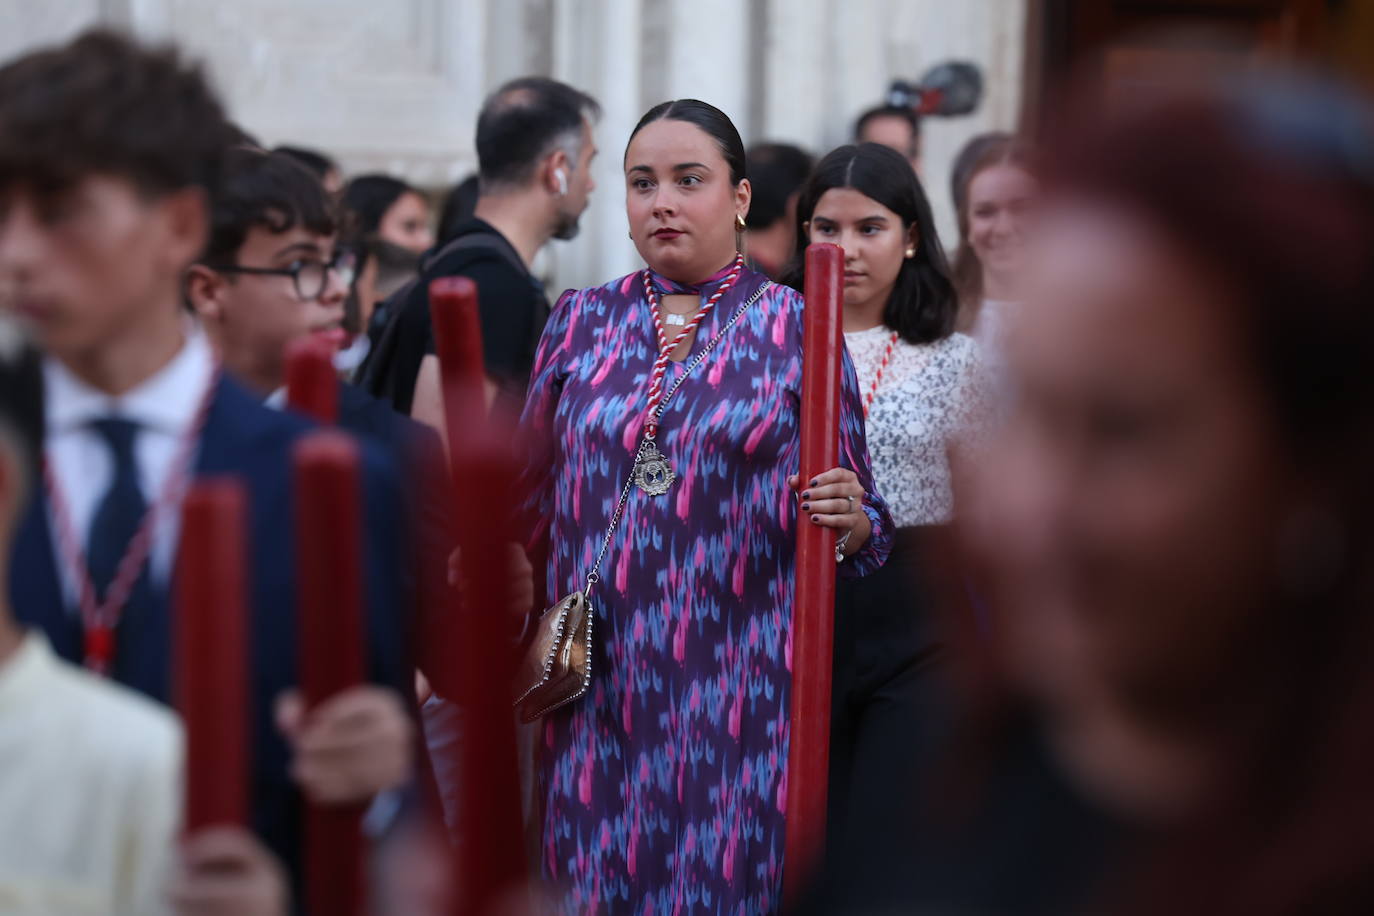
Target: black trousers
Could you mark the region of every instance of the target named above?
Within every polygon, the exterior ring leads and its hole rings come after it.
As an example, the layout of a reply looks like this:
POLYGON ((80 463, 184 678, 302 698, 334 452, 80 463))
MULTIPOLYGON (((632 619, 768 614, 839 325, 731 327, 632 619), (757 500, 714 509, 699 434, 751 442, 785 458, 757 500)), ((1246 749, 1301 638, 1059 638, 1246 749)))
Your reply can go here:
POLYGON ((943 747, 948 729, 948 707, 937 671, 945 656, 934 612, 935 591, 925 567, 936 539, 945 534, 939 526, 898 528, 891 557, 883 567, 867 577, 838 579, 835 612, 827 845, 833 859, 843 859, 845 849, 869 849, 888 838, 909 843, 922 774, 943 747))

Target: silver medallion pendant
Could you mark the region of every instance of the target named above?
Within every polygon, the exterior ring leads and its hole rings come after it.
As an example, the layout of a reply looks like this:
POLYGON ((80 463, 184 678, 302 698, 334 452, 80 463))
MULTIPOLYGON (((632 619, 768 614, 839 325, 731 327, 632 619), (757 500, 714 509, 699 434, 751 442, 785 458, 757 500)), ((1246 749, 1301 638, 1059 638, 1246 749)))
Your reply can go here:
POLYGON ((636 485, 648 495, 656 496, 666 494, 677 477, 667 459, 658 450, 651 439, 647 444, 634 475, 636 485))

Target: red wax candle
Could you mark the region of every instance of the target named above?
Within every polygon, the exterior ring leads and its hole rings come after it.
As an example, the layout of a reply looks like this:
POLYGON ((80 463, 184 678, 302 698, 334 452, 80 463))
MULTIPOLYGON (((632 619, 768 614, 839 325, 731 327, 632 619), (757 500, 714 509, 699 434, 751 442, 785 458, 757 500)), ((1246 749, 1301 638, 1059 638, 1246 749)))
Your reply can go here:
MULTIPOLYGON (((785 849, 784 892, 790 908, 798 904, 823 856, 826 818, 835 582, 834 529, 818 526, 798 516, 793 617, 792 684, 785 849)), ((802 488, 819 473, 838 466, 841 378, 843 249, 832 244, 813 244, 806 250, 800 470, 802 488)))
POLYGON ((525 875, 522 818, 515 736, 515 720, 510 699, 515 655, 512 639, 512 582, 507 574, 511 516, 509 494, 514 486, 514 467, 500 449, 485 448, 478 452, 465 452, 455 457, 455 472, 468 482, 461 495, 462 510, 483 521, 481 526, 466 526, 460 538, 460 573, 466 583, 458 613, 447 615, 452 624, 446 646, 457 672, 458 702, 465 715, 460 767, 460 837, 481 839, 459 843, 455 894, 459 913, 488 913, 498 897, 521 883, 525 875))
POLYGON ((332 348, 322 341, 313 337, 303 337, 292 341, 286 348, 287 403, 293 409, 309 415, 322 424, 331 425, 338 421, 338 379, 334 369, 332 348))
MULTIPOLYGON (((299 658, 302 690, 308 709, 364 680, 363 594, 360 462, 357 444, 345 433, 325 429, 303 437, 293 449, 299 610, 299 658)), ((357 914, 363 910, 365 884, 360 806, 308 806, 305 827, 305 910, 310 913, 357 914)))
POLYGON ((226 477, 199 481, 190 488, 184 501, 176 570, 174 621, 175 651, 175 703, 185 722, 186 828, 189 832, 213 825, 246 825, 248 821, 248 672, 246 584, 246 494, 240 481, 226 477))
POLYGON ((431 313, 441 374, 447 438, 451 452, 475 445, 485 428, 486 411, 484 363, 477 286, 467 277, 447 277, 434 280, 430 286, 431 313))

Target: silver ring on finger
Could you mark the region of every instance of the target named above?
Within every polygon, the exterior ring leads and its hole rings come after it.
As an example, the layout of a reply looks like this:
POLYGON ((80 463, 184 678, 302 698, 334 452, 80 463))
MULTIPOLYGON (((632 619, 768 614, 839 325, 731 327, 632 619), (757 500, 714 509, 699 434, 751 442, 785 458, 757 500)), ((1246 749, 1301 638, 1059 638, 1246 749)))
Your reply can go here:
POLYGON ((848 511, 851 515, 854 512, 855 498, 852 496, 847 496, 848 502, 848 511))

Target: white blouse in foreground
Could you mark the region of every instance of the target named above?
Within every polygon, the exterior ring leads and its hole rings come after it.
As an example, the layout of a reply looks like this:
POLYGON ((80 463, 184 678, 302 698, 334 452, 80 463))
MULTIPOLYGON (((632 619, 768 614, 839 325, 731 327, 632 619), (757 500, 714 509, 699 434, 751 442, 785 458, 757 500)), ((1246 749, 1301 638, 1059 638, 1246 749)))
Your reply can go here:
POLYGON ((0 913, 27 916, 153 916, 167 912, 164 895, 180 814, 182 731, 171 711, 57 658, 44 636, 29 632, 20 648, 0 665, 0 867, 0 913))
MULTIPOLYGON (((914 345, 898 339, 880 381, 867 418, 867 441, 879 493, 886 499, 898 527, 944 523, 951 518, 953 505, 947 443, 970 431, 982 409, 982 377, 978 345, 968 336, 957 333, 934 343, 914 345)), ((864 399, 868 397, 892 335, 891 329, 881 326, 844 335, 864 399)))

